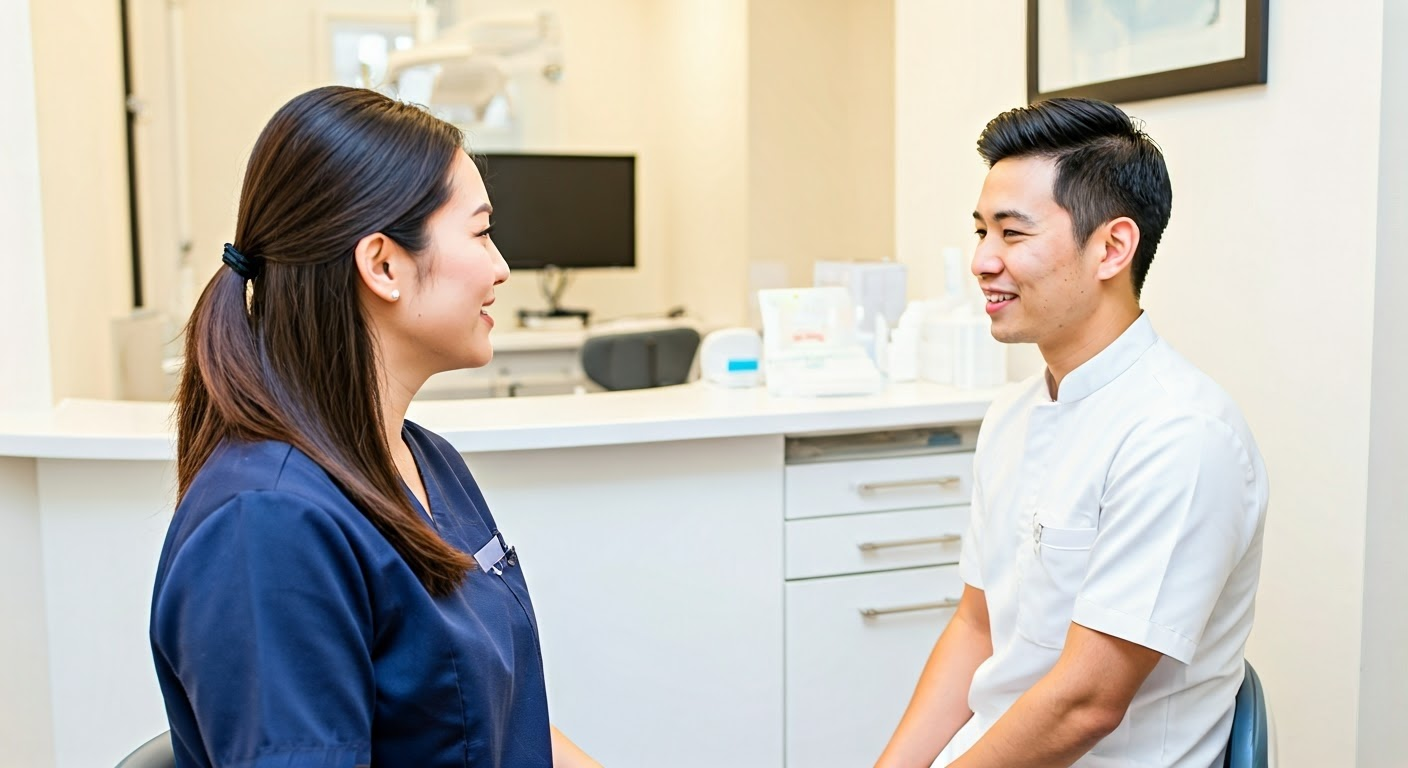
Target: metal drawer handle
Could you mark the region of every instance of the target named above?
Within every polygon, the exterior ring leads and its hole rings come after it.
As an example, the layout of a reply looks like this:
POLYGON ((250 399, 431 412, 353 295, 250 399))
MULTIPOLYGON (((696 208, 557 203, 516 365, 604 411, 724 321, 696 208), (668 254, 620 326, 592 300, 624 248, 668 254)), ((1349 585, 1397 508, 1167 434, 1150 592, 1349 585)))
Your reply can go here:
POLYGON ((886 608, 866 608, 860 609, 861 616, 865 619, 875 618, 887 615, 921 611, 950 609, 958 607, 960 600, 953 598, 947 599, 937 602, 898 606, 886 608))
POLYGON ((888 548, 926 545, 945 544, 961 541, 961 534, 947 534, 942 536, 875 542, 864 542, 857 545, 859 550, 866 552, 888 548))
POLYGON ((857 492, 862 495, 869 495, 889 490, 903 490, 934 486, 944 489, 950 489, 958 486, 962 481, 961 477, 954 475, 940 477, 895 481, 863 483, 856 486, 857 492))

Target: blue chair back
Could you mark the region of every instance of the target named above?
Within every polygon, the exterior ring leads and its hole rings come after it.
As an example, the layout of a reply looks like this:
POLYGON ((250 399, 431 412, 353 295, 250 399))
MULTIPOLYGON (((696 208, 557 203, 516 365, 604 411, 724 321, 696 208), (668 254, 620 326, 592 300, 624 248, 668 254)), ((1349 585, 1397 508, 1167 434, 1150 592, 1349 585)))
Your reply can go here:
POLYGON ((170 732, 167 731, 151 739, 139 747, 117 764, 117 768, 175 768, 175 757, 170 732))
POLYGON ((1249 662, 1245 662, 1244 680, 1240 687, 1235 700, 1234 714, 1224 768, 1269 768, 1269 748, 1266 698, 1259 677, 1249 662))

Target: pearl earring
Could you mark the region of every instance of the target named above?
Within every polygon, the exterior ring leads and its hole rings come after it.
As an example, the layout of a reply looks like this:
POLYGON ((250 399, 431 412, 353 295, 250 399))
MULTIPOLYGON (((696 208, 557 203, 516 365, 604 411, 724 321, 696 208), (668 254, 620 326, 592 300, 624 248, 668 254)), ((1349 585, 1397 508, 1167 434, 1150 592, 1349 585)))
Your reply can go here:
POLYGON ((399 300, 400 296, 400 292, 399 289, 394 289, 390 294, 390 300, 395 301, 399 300))

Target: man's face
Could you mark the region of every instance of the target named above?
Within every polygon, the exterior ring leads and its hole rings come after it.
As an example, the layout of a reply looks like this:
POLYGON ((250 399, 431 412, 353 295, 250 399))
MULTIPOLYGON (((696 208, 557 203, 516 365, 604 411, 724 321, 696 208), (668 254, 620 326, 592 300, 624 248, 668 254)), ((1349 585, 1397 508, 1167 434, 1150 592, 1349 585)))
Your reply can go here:
POLYGON ((1097 237, 1090 240, 1097 245, 1085 249, 1075 242, 1070 214, 1055 202, 1052 191, 1056 173, 1054 160, 1040 157, 1005 158, 994 165, 986 177, 974 215, 978 241, 971 267, 987 299, 986 308, 992 320, 992 335, 1002 343, 1035 342, 1046 352, 1078 343, 1086 322, 1092 316, 1100 300, 1100 281, 1096 276, 1100 250, 1097 237))

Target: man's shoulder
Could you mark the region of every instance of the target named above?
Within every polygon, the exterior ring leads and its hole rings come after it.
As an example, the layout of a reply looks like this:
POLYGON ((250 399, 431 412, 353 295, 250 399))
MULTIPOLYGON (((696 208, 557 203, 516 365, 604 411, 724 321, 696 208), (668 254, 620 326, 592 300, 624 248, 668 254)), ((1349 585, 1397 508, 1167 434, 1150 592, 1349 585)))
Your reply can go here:
POLYGON ((1146 399, 1146 406, 1142 411, 1143 420, 1154 422, 1200 418, 1220 423, 1238 432, 1250 432, 1240 408, 1230 393, 1208 374, 1189 360, 1164 340, 1160 339, 1139 362, 1138 370, 1146 399))
POLYGON ((1264 463, 1251 429, 1241 409, 1231 394, 1209 375, 1186 358, 1161 338, 1141 360, 1137 367, 1141 399, 1126 432, 1125 447, 1155 444, 1181 439, 1224 448, 1252 468, 1252 474, 1263 485, 1265 481, 1264 463))

